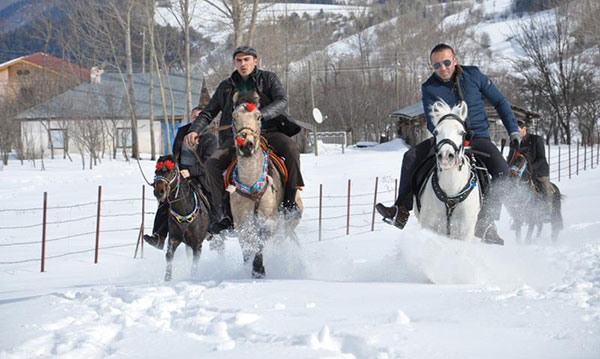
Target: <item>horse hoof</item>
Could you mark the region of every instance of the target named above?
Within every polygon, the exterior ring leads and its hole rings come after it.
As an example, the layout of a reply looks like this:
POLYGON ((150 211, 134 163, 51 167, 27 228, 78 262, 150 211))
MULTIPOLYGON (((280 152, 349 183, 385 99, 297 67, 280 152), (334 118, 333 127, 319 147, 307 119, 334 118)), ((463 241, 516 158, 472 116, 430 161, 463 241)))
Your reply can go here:
POLYGON ((170 282, 172 278, 170 274, 166 274, 164 278, 164 280, 168 282, 169 280, 170 282))
POLYGON ((265 272, 263 267, 262 271, 252 270, 252 277, 255 279, 264 279, 265 277, 265 272))

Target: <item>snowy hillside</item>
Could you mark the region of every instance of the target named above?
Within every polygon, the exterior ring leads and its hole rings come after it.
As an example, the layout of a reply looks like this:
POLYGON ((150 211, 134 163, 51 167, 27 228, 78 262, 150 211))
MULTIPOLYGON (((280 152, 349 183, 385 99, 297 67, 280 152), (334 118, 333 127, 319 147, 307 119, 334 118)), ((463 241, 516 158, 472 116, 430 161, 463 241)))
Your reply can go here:
MULTIPOLYGON (((225 15, 226 10, 222 8, 218 9, 202 0, 190 1, 190 12, 192 15, 192 21, 191 26, 195 29, 208 36, 214 43, 223 44, 232 31, 229 25, 230 22, 225 15)), ((320 12, 338 14, 346 16, 353 12, 359 12, 364 9, 362 6, 346 5, 307 4, 289 2, 289 4, 281 3, 275 3, 261 4, 258 13, 258 20, 261 21, 280 17, 288 13, 288 15, 295 13, 301 16, 305 14, 312 16, 316 15, 320 12)), ((157 12, 156 19, 159 24, 163 25, 168 24, 178 27, 178 21, 174 14, 178 14, 177 1, 172 1, 172 8, 158 7, 157 12)), ((222 6, 222 2, 211 2, 216 5, 222 6)))
MULTIPOLYGON (((596 206, 600 199, 599 169, 588 170, 557 184, 566 196, 564 204, 565 229, 556 244, 551 244, 548 228, 534 245, 518 245, 509 229, 510 221, 505 211, 498 227, 507 244, 503 247, 452 241, 421 230, 413 216, 402 232, 377 220, 374 232, 370 232, 375 175, 379 177, 378 199, 390 204, 405 147, 397 140, 377 148, 347 150, 343 155, 334 147, 322 147, 321 156, 301 155, 307 186, 303 193, 307 208, 299 228, 300 245, 285 242, 268 244, 265 256, 267 279, 255 281, 243 265, 236 238, 228 238, 223 255, 204 247, 200 264, 200 278, 190 278, 186 252, 180 248, 174 262, 174 281, 164 283, 164 253, 146 246, 143 259, 133 259, 137 230, 140 224, 142 179, 136 163, 106 160, 93 170, 82 171, 79 164, 61 160, 45 160, 46 171, 13 161, 0 172, 2 183, 0 190, 0 358, 471 358, 600 358, 600 220, 596 206), (41 208, 43 191, 48 191, 48 235, 46 273, 40 273, 41 208), (94 265, 97 185, 103 185, 99 263, 94 265), (324 184, 323 239, 318 241, 318 184, 324 184), (352 203, 350 235, 345 235, 347 179, 352 179, 352 203)), ((146 188, 146 211, 156 210, 150 189, 146 188)), ((141 161, 146 175, 151 175, 155 163, 147 160, 141 161)), ((146 232, 150 231, 153 216, 149 214, 146 219, 146 232)))

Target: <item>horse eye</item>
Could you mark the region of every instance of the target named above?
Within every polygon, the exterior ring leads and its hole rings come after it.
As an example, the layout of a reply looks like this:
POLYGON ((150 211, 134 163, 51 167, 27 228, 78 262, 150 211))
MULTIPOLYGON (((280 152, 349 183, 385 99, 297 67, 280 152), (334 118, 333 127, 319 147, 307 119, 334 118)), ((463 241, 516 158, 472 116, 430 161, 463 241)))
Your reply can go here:
POLYGON ((434 130, 433 133, 434 136, 437 136, 438 135, 438 131, 436 130, 434 130))

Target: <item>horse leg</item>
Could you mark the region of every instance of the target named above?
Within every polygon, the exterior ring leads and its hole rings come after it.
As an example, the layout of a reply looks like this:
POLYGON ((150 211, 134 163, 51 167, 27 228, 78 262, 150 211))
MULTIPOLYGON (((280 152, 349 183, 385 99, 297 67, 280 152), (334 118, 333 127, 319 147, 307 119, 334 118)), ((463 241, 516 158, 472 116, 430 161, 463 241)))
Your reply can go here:
POLYGON ((258 237, 258 241, 256 247, 256 252, 254 256, 252 274, 253 278, 264 278, 266 274, 264 265, 263 260, 263 253, 264 243, 266 239, 269 235, 269 230, 263 227, 259 229, 258 237))
POLYGON ((199 267, 198 265, 201 254, 202 248, 202 241, 199 241, 193 248, 192 266, 191 269, 191 278, 198 278, 199 272, 199 267))
POLYGON ((519 244, 521 243, 522 231, 522 223, 516 220, 515 219, 514 226, 516 238, 517 243, 519 244))
POLYGON ((544 223, 543 222, 539 222, 537 225, 537 227, 536 238, 540 238, 542 230, 543 230, 544 223))
POLYGON ((170 281, 172 277, 172 262, 174 255, 175 251, 181 242, 181 240, 179 239, 169 238, 168 247, 166 254, 166 258, 167 264, 166 270, 165 277, 164 276, 165 281, 170 281))
POLYGON ((532 242, 532 236, 535 224, 529 223, 528 225, 526 237, 526 244, 531 244, 532 242))

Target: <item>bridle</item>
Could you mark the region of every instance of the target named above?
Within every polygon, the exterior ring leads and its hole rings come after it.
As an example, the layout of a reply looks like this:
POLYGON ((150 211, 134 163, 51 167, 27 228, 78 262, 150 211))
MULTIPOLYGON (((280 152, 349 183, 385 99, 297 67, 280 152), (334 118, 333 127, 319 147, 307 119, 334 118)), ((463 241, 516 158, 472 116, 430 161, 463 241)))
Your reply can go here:
MULTIPOLYGON (((437 160, 437 156, 440 151, 442 146, 449 145, 453 148, 455 157, 455 164, 459 166, 459 170, 462 169, 462 165, 464 165, 464 160, 463 156, 465 148, 469 146, 469 142, 466 138, 468 131, 466 124, 457 114, 450 113, 441 117, 436 126, 439 126, 441 122, 445 121, 450 120, 458 121, 462 126, 464 130, 462 136, 462 140, 460 146, 450 139, 446 138, 438 142, 436 137, 435 155, 437 160)), ((434 135, 436 135, 438 131, 434 131, 434 135)))
POLYGON ((235 122, 232 128, 232 130, 235 141, 236 146, 239 147, 244 146, 248 137, 254 138, 256 147, 260 142, 260 125, 262 117, 256 108, 257 104, 249 102, 238 105, 234 112, 234 113, 238 112, 244 108, 247 112, 252 112, 257 111, 259 115, 258 120, 258 130, 248 127, 243 127, 238 130, 235 126, 235 122))
MULTIPOLYGON (((447 195, 441 187, 439 183, 438 172, 442 170, 438 164, 438 171, 433 171, 431 181, 433 192, 440 201, 445 204, 446 210, 446 234, 450 236, 451 230, 451 218, 456 207, 467 198, 476 186, 478 181, 475 167, 471 167, 471 173, 468 181, 459 192, 453 195, 447 195)), ((469 146, 469 142, 466 137, 468 132, 466 124, 459 116, 452 113, 450 113, 441 117, 436 126, 437 127, 443 120, 453 120, 457 121, 462 125, 464 130, 462 136, 462 140, 459 146, 453 141, 447 138, 443 139, 436 143, 435 151, 436 161, 438 161, 437 156, 440 150, 443 145, 449 145, 454 149, 455 161, 455 165, 458 165, 460 171, 465 163, 465 158, 464 154, 465 148, 469 146)), ((434 131, 435 135, 438 132, 434 131)))
POLYGON ((175 190, 176 188, 175 198, 177 198, 179 193, 180 184, 181 178, 178 165, 173 162, 173 168, 169 171, 173 173, 171 178, 163 176, 163 175, 156 173, 154 178, 153 187, 159 182, 164 182, 167 187, 166 202, 171 203, 178 201, 180 199, 176 199, 173 201, 169 201, 169 195, 172 191, 171 185, 176 181, 175 190))

